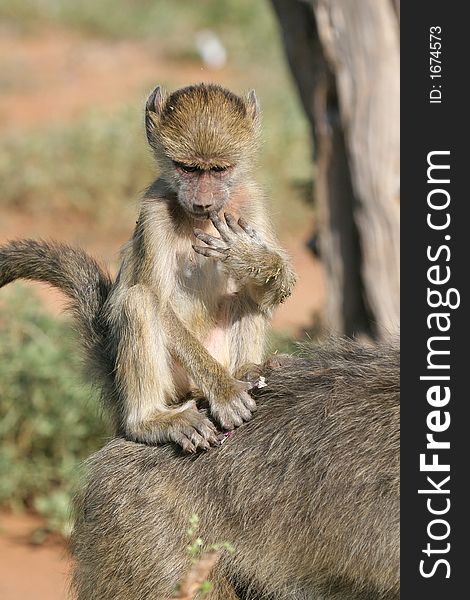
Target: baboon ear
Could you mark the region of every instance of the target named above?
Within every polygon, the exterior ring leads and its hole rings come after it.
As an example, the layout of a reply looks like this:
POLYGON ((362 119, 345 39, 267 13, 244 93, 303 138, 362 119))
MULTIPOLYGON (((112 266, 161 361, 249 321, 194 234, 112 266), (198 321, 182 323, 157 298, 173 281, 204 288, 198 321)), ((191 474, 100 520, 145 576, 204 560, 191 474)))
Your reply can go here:
POLYGON ((257 123, 259 120, 260 113, 260 109, 257 97, 255 92, 256 91, 252 90, 247 94, 246 101, 248 113, 251 117, 253 121, 257 123))
POLYGON ((146 101, 145 110, 145 123, 147 135, 149 142, 151 141, 158 119, 162 112, 165 100, 165 95, 161 87, 157 86, 151 93, 146 101))
POLYGON ((146 105, 146 111, 154 112, 159 116, 162 111, 165 99, 165 94, 160 86, 156 86, 156 87, 150 94, 147 100, 146 105))

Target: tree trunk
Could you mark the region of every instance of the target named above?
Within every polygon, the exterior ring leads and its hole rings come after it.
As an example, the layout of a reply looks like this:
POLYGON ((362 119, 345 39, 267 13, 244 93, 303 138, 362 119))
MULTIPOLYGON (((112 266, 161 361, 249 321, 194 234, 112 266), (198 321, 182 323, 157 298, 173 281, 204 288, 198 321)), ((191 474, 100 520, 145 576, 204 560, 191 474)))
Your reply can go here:
POLYGON ((362 332, 378 336, 397 327, 399 314, 399 59, 397 2, 389 0, 313 0, 309 1, 271 0, 282 29, 287 57, 313 132, 317 165, 316 196, 319 209, 321 253, 325 268, 327 288, 326 320, 329 327, 348 335, 362 332))

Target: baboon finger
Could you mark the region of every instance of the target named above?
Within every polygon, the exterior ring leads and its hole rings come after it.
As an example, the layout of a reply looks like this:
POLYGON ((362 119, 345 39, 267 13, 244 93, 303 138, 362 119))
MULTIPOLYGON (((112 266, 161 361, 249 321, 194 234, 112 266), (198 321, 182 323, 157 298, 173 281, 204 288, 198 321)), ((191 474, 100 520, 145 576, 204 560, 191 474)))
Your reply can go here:
POLYGON ((201 426, 198 427, 198 432, 203 440, 208 443, 209 446, 212 446, 217 445, 217 430, 212 430, 207 427, 201 426))
POLYGON ((239 234, 244 232, 243 231, 238 224, 237 220, 229 213, 224 213, 224 217, 228 226, 234 234, 241 235, 239 234))
POLYGON ((196 448, 192 442, 192 441, 182 434, 178 435, 175 435, 173 441, 180 445, 185 452, 190 453, 196 453, 196 448))
POLYGON ((221 425, 224 430, 226 430, 230 431, 243 424, 243 420, 237 415, 235 415, 231 417, 226 417, 222 420, 221 421, 221 425))
POLYGON ((204 247, 193 245, 194 251, 204 256, 208 257, 212 257, 222 259, 222 260, 226 258, 226 249, 219 249, 208 247, 204 247))
POLYGON ((167 439, 176 443, 181 446, 184 451, 188 453, 196 453, 197 449, 197 444, 199 440, 195 437, 193 439, 193 433, 200 437, 197 433, 193 427, 184 425, 182 426, 181 425, 170 428, 167 439))
POLYGON ((223 428, 229 430, 230 430, 243 424, 243 419, 241 415, 231 407, 226 407, 222 414, 219 416, 220 422, 223 428))
POLYGON ((203 436, 200 435, 195 429, 191 429, 185 434, 188 436, 195 447, 197 449, 201 448, 202 449, 207 450, 211 447, 210 446, 203 436))
POLYGON ((238 220, 238 224, 245 233, 250 237, 259 243, 263 243, 263 241, 261 237, 256 230, 254 230, 241 216, 238 220))
POLYGON ((254 229, 241 217, 238 220, 238 224, 242 230, 244 230, 249 236, 253 238, 257 235, 254 229))
POLYGON ((214 434, 207 438, 207 440, 211 446, 215 447, 219 445, 220 445, 220 441, 218 437, 219 434, 216 435, 214 434))
POLYGON ((198 449, 200 449, 204 451, 207 451, 211 449, 211 445, 207 439, 202 438, 202 442, 198 444, 198 449))
POLYGON ((242 418, 244 422, 251 420, 252 416, 252 411, 248 409, 245 405, 245 404, 241 399, 240 404, 240 405, 237 409, 237 414, 242 418))
POLYGON ((217 213, 213 211, 209 215, 212 222, 214 226, 220 234, 222 239, 228 243, 231 239, 231 234, 230 230, 225 222, 221 220, 217 213))
POLYGON ((240 381, 237 380, 238 390, 230 400, 222 404, 216 404, 211 407, 211 413, 224 429, 230 430, 241 425, 244 421, 248 421, 252 418, 252 414, 256 409, 256 405, 254 401, 244 389, 252 385, 248 382, 240 381))
POLYGON ((216 433, 217 433, 217 430, 214 424, 208 419, 207 419, 203 421, 195 424, 194 426, 197 431, 206 438, 208 438, 211 434, 216 433))
POLYGON ((207 234, 201 230, 195 228, 194 233, 196 238, 204 242, 210 246, 215 248, 226 249, 226 243, 222 240, 214 236, 207 234))
POLYGON ((207 419, 208 420, 204 422, 204 425, 208 427, 212 432, 217 433, 217 430, 216 426, 211 420, 207 419))
POLYGON ((243 402, 246 407, 250 412, 254 412, 257 410, 257 406, 255 401, 254 400, 249 394, 245 394, 242 398, 243 398, 243 402))

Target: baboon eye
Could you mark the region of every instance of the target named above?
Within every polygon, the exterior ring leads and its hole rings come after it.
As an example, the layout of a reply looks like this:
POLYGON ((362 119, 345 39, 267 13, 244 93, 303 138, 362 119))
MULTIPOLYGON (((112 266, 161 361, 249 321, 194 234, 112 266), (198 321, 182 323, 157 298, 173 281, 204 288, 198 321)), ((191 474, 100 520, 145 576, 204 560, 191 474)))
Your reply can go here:
POLYGON ((187 173, 196 173, 202 171, 198 166, 186 165, 188 164, 180 163, 175 161, 174 163, 176 167, 187 173))
POLYGON ((228 167, 224 166, 214 166, 209 169, 213 172, 220 173, 228 170, 228 167))

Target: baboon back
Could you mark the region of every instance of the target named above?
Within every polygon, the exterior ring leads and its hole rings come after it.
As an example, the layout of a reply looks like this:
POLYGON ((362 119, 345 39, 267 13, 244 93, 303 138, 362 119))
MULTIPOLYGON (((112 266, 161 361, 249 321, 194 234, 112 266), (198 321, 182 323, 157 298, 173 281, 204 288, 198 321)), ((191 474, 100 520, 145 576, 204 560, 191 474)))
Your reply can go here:
POLYGON ((200 518, 200 536, 206 543, 231 542, 236 552, 223 555, 211 577, 216 587, 208 597, 219 600, 231 597, 301 599, 398 598, 399 540, 399 353, 394 344, 364 348, 353 342, 333 341, 323 346, 309 348, 305 357, 266 373, 268 386, 258 391, 258 411, 254 419, 236 430, 221 447, 193 456, 184 455, 174 446, 152 447, 115 438, 88 461, 88 482, 76 505, 76 523, 72 543, 76 564, 73 584, 79 600, 164 600, 170 598, 189 567, 187 528, 192 513, 200 518))

